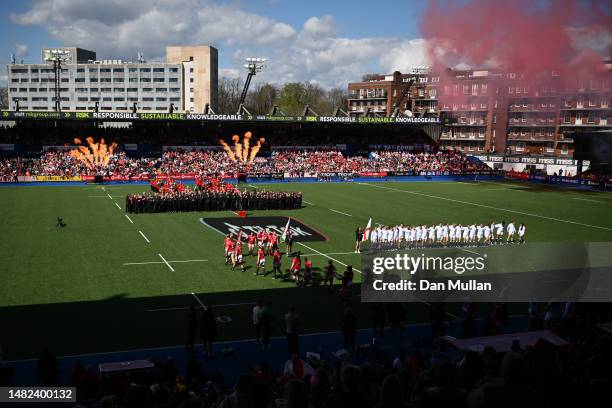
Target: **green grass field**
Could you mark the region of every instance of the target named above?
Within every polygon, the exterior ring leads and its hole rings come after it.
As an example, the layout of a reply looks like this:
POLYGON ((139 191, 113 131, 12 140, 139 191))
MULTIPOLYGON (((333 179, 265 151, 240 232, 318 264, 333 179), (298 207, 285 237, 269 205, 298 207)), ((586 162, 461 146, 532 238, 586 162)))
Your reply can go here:
MULTIPOLYGON (((216 314, 230 317, 231 321, 221 328, 222 339, 250 338, 250 304, 258 299, 272 300, 275 312, 279 315, 295 304, 302 313, 302 330, 312 332, 337 329, 343 307, 336 294, 324 288, 296 288, 294 284, 252 274, 252 269, 246 272, 232 271, 223 264, 222 235, 199 222, 200 217, 236 217, 232 212, 155 214, 126 214, 123 208, 126 194, 149 189, 145 185, 0 187, 0 208, 2 216, 0 295, 0 327, 13 329, 1 331, 0 338, 8 359, 36 355, 42 345, 50 345, 58 355, 181 344, 184 340, 184 307, 199 301, 215 306, 216 314), (56 216, 62 216, 68 226, 62 230, 55 227, 56 216), (163 262, 160 254, 172 267, 163 262)), ((532 185, 484 181, 473 183, 454 182, 374 183, 307 183, 257 184, 258 188, 302 191, 306 202, 302 209, 287 211, 253 211, 248 216, 279 215, 294 217, 323 233, 329 241, 296 243, 293 249, 312 255, 315 271, 327 262, 326 254, 336 260, 339 268, 345 263, 360 267, 360 255, 352 253, 355 228, 372 217, 374 222, 385 224, 426 224, 442 222, 465 223, 487 223, 493 220, 513 220, 526 223, 528 241, 612 241, 612 194, 532 185)), ((416 304, 409 309, 410 321, 423 321, 427 315, 426 305, 416 304)), ((354 304, 360 316, 360 326, 367 327, 370 322, 367 305, 354 304)), ((246 257, 248 265, 254 266, 254 258, 246 257)))

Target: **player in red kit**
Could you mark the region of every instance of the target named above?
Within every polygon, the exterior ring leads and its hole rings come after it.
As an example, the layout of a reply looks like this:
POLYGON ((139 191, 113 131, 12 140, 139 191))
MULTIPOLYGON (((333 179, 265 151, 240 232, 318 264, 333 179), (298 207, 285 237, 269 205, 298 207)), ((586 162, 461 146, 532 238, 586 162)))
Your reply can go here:
POLYGON ((230 235, 228 234, 224 240, 224 248, 226 260, 225 259, 225 264, 227 264, 230 262, 231 254, 231 248, 233 243, 230 235))
POLYGON ((266 236, 267 241, 266 244, 266 253, 270 255, 272 255, 273 251, 273 243, 276 234, 273 232, 268 232, 266 236))
POLYGON ((310 284, 312 281, 312 262, 309 258, 305 258, 304 267, 305 267, 304 274, 304 285, 310 284))
POLYGON ((247 241, 248 242, 248 246, 249 256, 253 255, 256 239, 256 235, 251 232, 248 236, 247 241))
POLYGON ((232 266, 232 270, 235 270, 236 266, 240 264, 241 271, 245 271, 243 260, 242 246, 241 242, 236 242, 234 253, 232 266))
POLYGON ((277 247, 273 254, 273 279, 277 279, 277 276, 281 278, 282 278, 281 265, 281 254, 277 247))
POLYGON ((259 248, 263 248, 264 244, 265 231, 261 230, 257 233, 257 244, 259 248))
POLYGON ((261 268, 261 273, 265 275, 265 254, 264 250, 261 246, 258 250, 257 257, 257 263, 255 275, 259 275, 259 272, 261 268))
POLYGON ((291 273, 292 277, 295 282, 298 282, 299 280, 300 275, 299 275, 301 268, 301 260, 299 254, 293 258, 291 268, 291 273))

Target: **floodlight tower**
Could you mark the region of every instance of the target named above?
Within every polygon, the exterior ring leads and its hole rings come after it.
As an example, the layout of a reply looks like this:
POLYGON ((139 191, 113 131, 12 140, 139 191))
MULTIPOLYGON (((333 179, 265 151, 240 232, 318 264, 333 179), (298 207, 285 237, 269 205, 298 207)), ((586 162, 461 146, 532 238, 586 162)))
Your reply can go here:
POLYGON ((247 71, 247 76, 242 92, 239 103, 240 108, 244 103, 252 77, 256 75, 257 73, 262 71, 265 66, 266 58, 246 58, 247 63, 243 66, 247 71))
POLYGON ((62 62, 70 61, 70 50, 53 49, 49 51, 48 55, 45 59, 45 61, 53 63, 54 76, 55 90, 55 109, 57 112, 61 112, 61 94, 60 90, 61 82, 60 76, 61 72, 61 66, 62 62))

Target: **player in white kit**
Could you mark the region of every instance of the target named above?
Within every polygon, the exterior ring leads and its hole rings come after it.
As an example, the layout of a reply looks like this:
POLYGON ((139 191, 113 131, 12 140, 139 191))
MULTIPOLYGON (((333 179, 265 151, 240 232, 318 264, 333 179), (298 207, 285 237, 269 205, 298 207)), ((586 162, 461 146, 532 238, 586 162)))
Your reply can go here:
POLYGON ((526 242, 525 241, 525 236, 526 228, 525 224, 521 223, 518 229, 519 242, 522 243, 526 242))

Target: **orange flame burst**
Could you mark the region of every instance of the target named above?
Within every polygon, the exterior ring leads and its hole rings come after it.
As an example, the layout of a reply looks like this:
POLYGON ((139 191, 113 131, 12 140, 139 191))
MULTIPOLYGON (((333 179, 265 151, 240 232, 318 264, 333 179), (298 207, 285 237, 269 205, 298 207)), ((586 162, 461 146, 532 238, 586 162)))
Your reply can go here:
POLYGON ((262 146, 265 142, 265 138, 260 138, 255 146, 251 147, 250 140, 253 136, 251 132, 248 131, 244 133, 243 143, 240 143, 240 136, 236 135, 232 135, 232 141, 234 144, 234 150, 232 150, 226 142, 222 139, 219 140, 219 144, 223 146, 229 157, 234 161, 239 161, 245 163, 252 162, 262 146))
POLYGON ((74 144, 78 147, 71 150, 69 155, 81 161, 90 168, 93 168, 97 166, 107 166, 118 144, 112 143, 110 146, 106 144, 104 138, 101 138, 99 143, 96 143, 93 137, 90 136, 85 139, 87 141, 88 147, 81 145, 82 141, 78 138, 74 138, 74 144))

